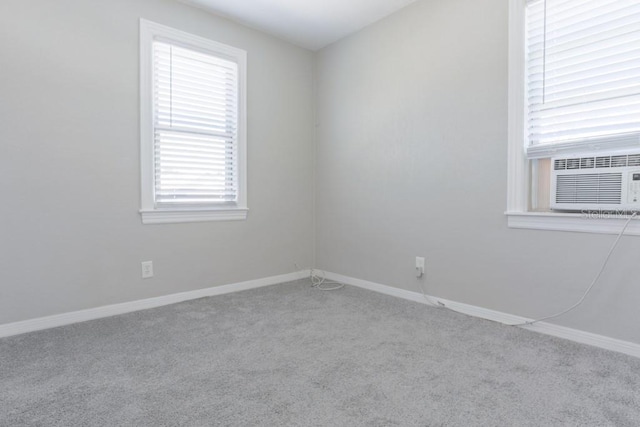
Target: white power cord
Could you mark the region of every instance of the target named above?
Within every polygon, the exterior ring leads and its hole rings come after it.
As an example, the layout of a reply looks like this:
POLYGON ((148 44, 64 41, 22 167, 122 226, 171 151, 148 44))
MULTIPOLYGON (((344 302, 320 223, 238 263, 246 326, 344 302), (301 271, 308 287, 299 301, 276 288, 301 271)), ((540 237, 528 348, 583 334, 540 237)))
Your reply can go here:
MULTIPOLYGON (((506 324, 504 325, 517 327, 522 326, 528 326, 546 320, 553 319, 568 313, 575 309, 581 305, 597 283, 607 266, 611 257, 632 220, 638 216, 638 212, 634 212, 627 220, 618 235, 610 249, 600 269, 580 299, 574 304, 568 308, 558 313, 537 319, 515 324, 506 324)), ((323 271, 320 275, 316 274, 315 270, 311 269, 311 277, 312 287, 324 291, 329 291, 341 289, 345 286, 343 283, 327 280, 323 271), (326 285, 334 285, 327 288, 326 285)), ((432 300, 427 294, 420 282, 419 286, 425 300, 432 306, 439 308, 445 308, 449 310, 465 314, 449 307, 439 300, 432 300)))
MULTIPOLYGON (((612 255, 632 220, 638 216, 638 212, 634 212, 628 219, 619 233, 608 253, 600 269, 592 281, 590 285, 579 300, 570 307, 556 314, 525 322, 514 324, 501 323, 507 326, 512 326, 516 327, 532 325, 539 322, 550 319, 555 318, 570 312, 581 305, 597 283, 605 269, 612 255)), ((419 286, 425 299, 432 306, 440 308, 444 308, 462 314, 468 314, 449 307, 445 304, 437 299, 434 301, 427 295, 421 283, 419 286)))
POLYGON ((339 282, 327 280, 323 272, 321 272, 321 275, 316 274, 315 270, 311 269, 311 276, 312 288, 315 288, 319 290, 326 291, 332 291, 342 289, 345 285, 339 282), (327 285, 333 285, 328 287, 327 285))
POLYGON ((546 320, 556 318, 570 312, 582 304, 586 298, 590 293, 600 278, 606 267, 612 255, 629 225, 633 219, 637 217, 638 212, 634 212, 628 219, 618 235, 607 255, 600 269, 592 281, 590 285, 578 301, 570 307, 558 313, 537 319, 517 324, 510 324, 507 326, 526 326, 546 320))
POLYGON ((425 300, 429 303, 427 304, 438 308, 448 308, 445 304, 440 301, 436 300, 435 301, 430 298, 427 294, 422 284, 422 282, 419 282, 419 287, 425 300))

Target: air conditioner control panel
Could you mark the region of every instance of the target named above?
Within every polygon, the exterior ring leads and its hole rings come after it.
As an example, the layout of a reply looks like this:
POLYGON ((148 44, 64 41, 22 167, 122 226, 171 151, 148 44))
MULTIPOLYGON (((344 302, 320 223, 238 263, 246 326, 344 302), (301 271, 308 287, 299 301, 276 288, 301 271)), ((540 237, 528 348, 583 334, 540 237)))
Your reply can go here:
POLYGON ((640 171, 629 172, 629 178, 628 183, 629 181, 628 189, 629 187, 628 202, 640 205, 640 171))

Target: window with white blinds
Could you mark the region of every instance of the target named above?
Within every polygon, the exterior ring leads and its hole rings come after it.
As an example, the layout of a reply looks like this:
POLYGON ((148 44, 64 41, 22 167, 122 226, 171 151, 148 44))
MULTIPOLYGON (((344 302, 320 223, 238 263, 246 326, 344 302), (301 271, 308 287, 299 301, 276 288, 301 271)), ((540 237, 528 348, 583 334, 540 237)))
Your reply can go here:
POLYGON ((234 62, 162 41, 155 41, 153 45, 154 103, 154 133, 155 201, 158 206, 182 204, 193 205, 204 205, 237 201, 237 131, 238 113, 237 109, 238 67, 234 62))
POLYGON ((526 71, 526 90, 527 116, 525 133, 528 140, 528 157, 533 158, 548 157, 559 151, 587 151, 596 149, 621 148, 640 145, 640 0, 528 0, 526 7, 526 71))
POLYGON ((185 221, 196 221, 210 219, 244 219, 246 215, 246 178, 245 93, 246 53, 238 49, 141 19, 141 65, 142 161, 143 222, 180 222, 178 211, 187 211, 185 221))

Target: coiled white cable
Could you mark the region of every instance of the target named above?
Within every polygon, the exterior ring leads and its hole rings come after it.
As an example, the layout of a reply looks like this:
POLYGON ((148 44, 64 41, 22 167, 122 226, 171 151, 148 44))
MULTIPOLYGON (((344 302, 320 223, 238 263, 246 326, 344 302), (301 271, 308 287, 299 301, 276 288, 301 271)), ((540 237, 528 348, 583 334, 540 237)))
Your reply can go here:
POLYGON ((344 284, 339 282, 327 280, 323 272, 321 272, 321 276, 317 274, 312 268, 311 273, 311 277, 312 287, 324 291, 331 291, 338 290, 344 288, 344 284), (325 285, 334 285, 328 287, 325 285))

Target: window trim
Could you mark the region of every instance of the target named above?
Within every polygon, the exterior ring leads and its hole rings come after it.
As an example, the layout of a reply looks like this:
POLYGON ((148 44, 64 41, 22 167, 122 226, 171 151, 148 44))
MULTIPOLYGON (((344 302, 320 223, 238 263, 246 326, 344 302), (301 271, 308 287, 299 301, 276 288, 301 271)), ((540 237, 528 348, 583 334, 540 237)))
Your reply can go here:
POLYGON ((525 138, 525 119, 526 113, 525 96, 525 8, 526 0, 510 0, 509 5, 509 25, 508 92, 508 189, 507 212, 528 212, 529 191, 528 178, 530 174, 530 165, 526 158, 524 142, 525 138))
MULTIPOLYGON (((525 100, 525 22, 526 0, 509 0, 509 9, 508 110, 508 166, 507 189, 507 208, 506 213, 508 228, 561 231, 603 234, 618 234, 629 215, 593 215, 586 213, 537 212, 530 211, 530 188, 529 181, 533 170, 526 155, 525 144, 526 139, 525 132, 526 107, 525 100)), ((632 221, 625 234, 630 235, 640 235, 640 221, 632 221)))
POLYGON ((239 220, 245 220, 248 214, 247 197, 247 107, 246 97, 247 77, 247 58, 246 51, 140 18, 140 120, 141 206, 140 212, 143 224, 239 220), (152 72, 152 43, 156 37, 232 59, 238 64, 238 132, 237 136, 238 174, 238 201, 232 204, 226 203, 219 206, 193 207, 156 207, 154 201, 154 171, 153 110, 152 87, 153 83, 152 72))

